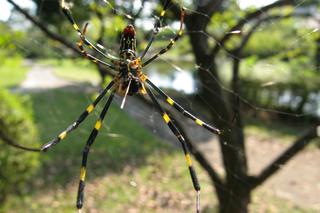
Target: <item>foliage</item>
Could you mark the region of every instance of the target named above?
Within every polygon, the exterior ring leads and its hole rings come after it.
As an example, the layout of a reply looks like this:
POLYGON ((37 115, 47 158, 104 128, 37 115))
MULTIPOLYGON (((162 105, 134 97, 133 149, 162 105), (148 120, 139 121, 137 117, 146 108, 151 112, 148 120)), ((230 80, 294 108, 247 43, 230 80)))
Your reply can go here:
MULTIPOLYGON (((4 88, 13 87, 17 86, 25 77, 28 70, 28 66, 26 66, 23 62, 21 57, 17 56, 13 57, 11 57, 2 61, 0 64, 0 88, 4 88)), ((2 53, 0 50, 0 58, 3 58, 1 54, 2 53)))
POLYGON ((17 55, 17 51, 19 51, 19 47, 15 44, 17 44, 19 40, 23 39, 25 36, 26 35, 22 32, 18 30, 13 30, 6 24, 2 22, 0 22, 0 33, 1 31, 0 38, 0 64, 8 57, 13 57, 17 55))
MULTIPOLYGON (((0 128, 6 135, 8 137, 17 143, 22 145, 35 147, 39 146, 36 129, 32 119, 32 113, 28 104, 24 97, 20 97, 10 94, 6 90, 0 89, 0 128)), ((39 166, 38 159, 39 155, 33 153, 22 151, 7 145, 0 138, 0 180, 1 178, 0 187, 0 201, 4 201, 9 194, 24 191, 28 185, 28 181, 34 174, 39 166)))

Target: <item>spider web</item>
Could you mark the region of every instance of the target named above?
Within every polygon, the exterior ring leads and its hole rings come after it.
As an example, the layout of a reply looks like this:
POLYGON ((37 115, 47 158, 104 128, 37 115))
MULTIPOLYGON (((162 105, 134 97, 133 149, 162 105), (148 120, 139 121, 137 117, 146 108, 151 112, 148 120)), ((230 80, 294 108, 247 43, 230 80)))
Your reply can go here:
MULTIPOLYGON (((216 113, 215 106, 211 106, 203 97, 197 96, 206 105, 201 107, 195 99, 195 95, 204 85, 198 80, 194 80, 196 75, 196 70, 203 67, 199 64, 195 63, 193 57, 186 57, 182 62, 170 59, 170 51, 159 58, 157 63, 152 64, 144 70, 157 85, 170 91, 175 90, 169 93, 182 105, 202 119, 210 118, 210 114, 209 110, 216 113)), ((226 96, 233 96, 238 98, 241 103, 252 111, 258 114, 266 112, 272 115, 285 115, 291 118, 303 118, 310 115, 319 116, 319 93, 313 94, 313 98, 318 104, 316 108, 307 105, 302 113, 293 113, 271 107, 265 107, 255 104, 242 95, 231 89, 229 85, 230 81, 227 83, 211 74, 210 73, 211 80, 217 83, 222 89, 224 96, 216 96, 215 91, 211 91, 213 96, 217 98, 224 98, 220 100, 222 104, 227 105, 226 96)), ((176 139, 164 124, 161 117, 154 107, 147 108, 136 99, 129 97, 125 106, 125 111, 139 121, 166 142, 172 144, 176 143, 176 139)), ((219 149, 217 138, 208 133, 200 128, 194 127, 193 123, 176 114, 178 120, 182 121, 189 134, 191 139, 212 163, 219 173, 223 174, 223 170, 221 156, 219 149)), ((267 145, 264 141, 261 146, 273 151, 268 152, 264 150, 256 150, 249 145, 248 157, 249 169, 250 173, 257 173, 259 168, 250 161, 250 154, 256 155, 262 155, 265 159, 259 159, 260 169, 277 155, 274 154, 270 156, 270 152, 280 153, 285 147, 272 144, 267 145)), ((290 200, 295 204, 309 207, 315 205, 304 199, 305 203, 296 201, 302 197, 301 192, 292 190, 285 191, 285 187, 277 192, 276 188, 280 182, 276 180, 267 185, 273 187, 273 191, 269 191, 264 188, 261 193, 271 193, 271 196, 276 195, 290 200)), ((169 25, 165 24, 161 29, 152 47, 145 58, 147 58, 159 50, 159 43, 164 40, 169 40, 177 30, 179 23, 175 21, 169 25)), ((123 135, 113 132, 112 128, 117 122, 121 122, 121 111, 117 111, 107 118, 109 125, 105 125, 100 133, 100 137, 128 138, 130 135, 123 135)), ((297 37, 296 40, 289 44, 285 52, 295 48, 319 31, 318 27, 310 27, 307 32, 297 37)), ((126 14, 119 4, 123 1, 117 1, 115 6, 107 0, 103 0, 106 7, 110 7, 117 15, 123 16, 127 19, 133 19, 133 14, 126 14)), ((139 11, 141 7, 144 12, 142 12, 143 16, 152 16, 154 20, 159 19, 158 14, 150 14, 149 12, 157 3, 149 2, 142 6, 140 1, 136 1, 138 6, 133 11, 139 11)), ((186 31, 184 38, 191 34, 201 34, 207 37, 209 42, 220 45, 217 37, 203 30, 199 31, 186 31)), ((223 46, 221 53, 226 61, 227 65, 224 72, 231 72, 230 62, 236 57, 223 46)), ((53 107, 47 109, 47 116, 51 118, 53 123, 59 123, 60 121, 54 119, 57 117, 62 117, 63 111, 53 107)), ((142 19, 137 20, 138 27, 146 25, 145 30, 150 30, 153 22, 142 19)), ((233 122, 218 115, 219 119, 228 126, 228 130, 231 131, 236 127, 233 122)), ((195 13, 206 18, 210 18, 207 15, 194 10, 190 5, 183 5, 188 13, 195 13)), ((249 28, 244 27, 241 31, 224 32, 219 38, 225 34, 245 34, 249 28)), ((279 25, 279 21, 275 20, 260 28, 271 28, 279 25)), ((300 0, 295 6, 295 8, 303 8, 306 0, 300 0)), ((184 48, 183 43, 177 42, 171 51, 175 51, 175 49, 184 48)), ((276 69, 277 65, 267 61, 264 66, 276 69)), ((80 128, 76 131, 83 135, 88 135, 89 131, 80 128)), ((91 95, 85 95, 88 104, 92 99, 91 95)), ((101 110, 102 103, 95 113, 95 117, 99 116, 99 110, 101 110)), ((121 98, 116 98, 117 104, 121 103, 121 98)), ((231 146, 228 141, 224 141, 224 145, 231 146)), ((303 156, 301 160, 311 160, 307 157, 303 156)), ((33 41, 38 47, 42 45, 36 41, 33 41)), ((282 100, 287 103, 286 98, 284 94, 282 100)), ((132 179, 131 185, 135 185, 135 181, 132 179)), ((243 118, 246 119, 247 115, 243 114, 243 118)), ((266 80, 265 84, 271 83, 266 80)), ((258 27, 258 31, 263 30, 258 27)), ((208 72, 207 68, 202 68, 208 72)), ((209 185, 209 181, 204 184, 209 185)), ((109 50, 108 45, 105 49, 109 50)), ((268 140, 264 138, 259 140, 268 140)), ((254 142, 254 146, 258 145, 254 142)), ((291 173, 287 169, 286 172, 291 173)))

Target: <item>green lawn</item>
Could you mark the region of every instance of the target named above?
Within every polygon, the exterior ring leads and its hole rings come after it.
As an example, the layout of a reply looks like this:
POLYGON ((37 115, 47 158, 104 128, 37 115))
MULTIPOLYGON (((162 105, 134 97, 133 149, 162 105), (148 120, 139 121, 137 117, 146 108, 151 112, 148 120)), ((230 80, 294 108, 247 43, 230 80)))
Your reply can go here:
MULTIPOLYGON (((130 210, 140 212, 194 212, 194 205, 195 195, 184 160, 181 150, 162 143, 146 130, 136 120, 129 118, 117 105, 112 105, 96 142, 93 146, 89 158, 86 190, 85 191, 85 212, 126 212, 130 210)), ((42 163, 41 169, 30 183, 30 188, 20 195, 11 196, 0 211, 5 212, 28 212, 75 212, 75 204, 80 165, 82 156, 82 149, 97 117, 100 106, 95 113, 82 125, 62 142, 53 149, 41 155, 42 163)), ((93 95, 77 91, 50 90, 50 91, 30 94, 42 143, 47 142, 75 119, 90 102, 93 95)), ((313 212, 298 208, 286 201, 269 196, 261 202, 261 197, 266 197, 259 194, 254 196, 253 204, 251 206, 252 212, 260 212, 261 208, 276 212, 313 212)), ((196 164, 197 169, 202 187, 202 204, 203 212, 215 212, 217 202, 210 182, 204 171, 196 164)))
MULTIPOLYGON (((107 209, 111 212, 124 212, 128 209, 137 209, 151 212, 182 211, 185 207, 187 212, 193 212, 195 195, 185 162, 181 150, 161 143, 137 122, 126 115, 118 106, 112 105, 99 136, 91 151, 89 158, 85 204, 85 209, 103 212, 107 209)), ((20 196, 13 196, 7 201, 3 211, 18 212, 22 209, 26 212, 74 212, 77 187, 83 148, 99 112, 95 112, 88 120, 56 147, 46 153, 42 154, 42 167, 38 174, 30 184, 30 189, 20 196)), ((76 118, 91 100, 91 94, 83 94, 83 92, 55 90, 46 92, 30 94, 35 113, 35 121, 38 126, 42 144, 48 141, 76 118)), ((208 179, 203 171, 197 166, 202 184, 204 188, 203 193, 204 201, 214 200, 214 195, 208 179)), ((98 106, 97 111, 102 109, 98 106)))
POLYGON ((23 64, 22 60, 18 57, 14 57, 9 59, 4 60, 2 64, 0 64, 0 87, 4 87, 5 88, 17 86, 18 84, 22 82, 29 68, 29 67, 23 64))
POLYGON ((61 77, 70 80, 80 82, 89 82, 96 83, 100 81, 100 78, 95 65, 91 62, 90 61, 83 58, 78 58, 80 59, 65 59, 59 60, 53 59, 43 60, 39 61, 40 64, 45 65, 49 65, 49 66, 54 68, 54 73, 59 77, 61 77))

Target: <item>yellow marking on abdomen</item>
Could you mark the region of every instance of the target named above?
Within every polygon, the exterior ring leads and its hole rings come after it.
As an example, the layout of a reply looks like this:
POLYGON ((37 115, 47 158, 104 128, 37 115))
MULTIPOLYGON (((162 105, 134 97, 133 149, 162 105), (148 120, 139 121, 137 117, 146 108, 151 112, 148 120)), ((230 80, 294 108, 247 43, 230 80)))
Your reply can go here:
POLYGON ((85 167, 81 167, 80 172, 80 179, 81 181, 85 181, 86 173, 86 168, 85 167))
POLYGON ((174 101, 169 97, 165 100, 171 105, 174 105, 174 101))
POLYGON ((168 123, 170 122, 170 118, 167 113, 165 113, 163 114, 163 118, 167 124, 168 123))
POLYGON ((165 14, 166 12, 167 11, 163 10, 160 15, 162 18, 165 14))
POLYGON ((93 111, 94 107, 93 103, 92 105, 91 103, 86 110, 89 114, 90 113, 93 111))
POLYGON ((101 128, 102 124, 101 120, 97 120, 96 124, 95 125, 95 129, 98 130, 101 128))
POLYGON ((59 137, 60 140, 62 140, 66 137, 67 133, 65 130, 64 132, 60 133, 58 137, 59 137))
POLYGON ((186 153, 185 158, 187 162, 188 166, 192 166, 192 162, 191 158, 189 154, 187 154, 186 153))
POLYGON ((198 119, 195 120, 195 121, 198 125, 203 126, 204 122, 198 119))

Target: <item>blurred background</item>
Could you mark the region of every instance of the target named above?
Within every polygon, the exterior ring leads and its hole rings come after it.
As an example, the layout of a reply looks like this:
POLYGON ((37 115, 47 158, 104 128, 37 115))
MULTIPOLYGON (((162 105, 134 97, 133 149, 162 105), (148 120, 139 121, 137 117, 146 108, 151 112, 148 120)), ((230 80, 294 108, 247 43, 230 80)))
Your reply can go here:
MULTIPOLYGON (((144 60, 149 58, 168 45, 180 25, 181 6, 186 8, 183 37, 166 53, 143 70, 155 84, 164 90, 175 100, 195 115, 221 130, 222 134, 218 136, 196 125, 163 103, 177 125, 183 132, 190 148, 201 185, 201 212, 320 212, 320 206, 320 149, 320 118, 320 4, 318 0, 263 0, 259 1, 233 0, 172 0, 154 42, 144 60)), ((82 150, 102 107, 98 107, 82 125, 57 146, 45 153, 16 149, 15 145, 37 148, 49 141, 74 121, 94 99, 100 89, 112 80, 112 72, 105 67, 97 65, 83 57, 76 46, 79 37, 61 11, 58 0, 0 0, 0 175, 0 212, 74 212, 82 154, 82 150)), ((150 101, 142 97, 129 97, 123 110, 119 108, 122 98, 117 96, 107 116, 89 157, 84 212, 195 212, 195 194, 180 145, 150 101)), ((119 41, 123 28, 130 23, 136 27, 139 53, 145 48, 164 4, 166 0, 71 0, 66 2, 80 27, 89 22, 87 36, 92 42, 104 46, 107 52, 117 56, 119 52, 119 41)), ((105 61, 109 61, 88 48, 89 52, 105 61)))

